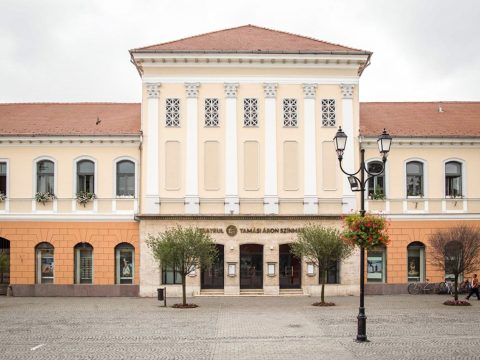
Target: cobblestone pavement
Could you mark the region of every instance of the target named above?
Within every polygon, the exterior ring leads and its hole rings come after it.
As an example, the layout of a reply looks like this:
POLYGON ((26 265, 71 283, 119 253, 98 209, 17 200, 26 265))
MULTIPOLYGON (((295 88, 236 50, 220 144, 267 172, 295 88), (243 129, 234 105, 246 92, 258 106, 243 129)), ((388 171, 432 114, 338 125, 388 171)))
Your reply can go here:
MULTIPOLYGON (((472 307, 448 307, 441 304, 447 297, 435 295, 417 296, 366 296, 368 343, 354 343, 358 297, 328 298, 338 304, 333 308, 319 308, 310 305, 319 299, 304 297, 201 297, 190 299, 201 306, 196 309, 176 309, 160 307, 158 300, 137 298, 22 298, 0 297, 0 359, 245 359, 480 359, 480 301, 472 300, 472 307)), ((179 299, 169 299, 170 304, 179 299)))

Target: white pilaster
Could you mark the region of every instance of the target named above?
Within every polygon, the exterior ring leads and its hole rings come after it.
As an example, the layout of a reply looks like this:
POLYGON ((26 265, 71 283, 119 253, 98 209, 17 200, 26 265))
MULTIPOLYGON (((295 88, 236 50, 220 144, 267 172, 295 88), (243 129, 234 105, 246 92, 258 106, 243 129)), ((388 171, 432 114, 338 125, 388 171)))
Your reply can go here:
POLYGON ((159 140, 159 107, 160 83, 146 83, 148 100, 147 101, 147 131, 144 135, 147 145, 146 150, 147 152, 145 161, 149 164, 146 175, 146 188, 144 206, 145 213, 152 214, 156 214, 160 212, 159 205, 159 152, 158 148, 159 140))
MULTIPOLYGON (((356 134, 354 134, 353 100, 354 84, 342 84, 340 85, 342 96, 342 111, 343 117, 342 126, 343 130, 348 137, 343 159, 343 168, 352 173, 355 168, 354 153, 355 155, 354 141, 356 134)), ((343 180, 342 213, 349 213, 357 210, 355 194, 351 190, 347 176, 342 176, 343 180)))
POLYGON ((276 99, 277 83, 264 83, 265 105, 265 183, 264 206, 264 214, 279 214, 277 180, 277 150, 276 127, 276 99))
POLYGON ((303 84, 304 98, 304 214, 318 214, 317 174, 316 165, 316 134, 315 111, 315 99, 317 84, 303 84))
POLYGON ((186 174, 185 213, 188 214, 199 214, 200 210, 198 184, 198 102, 198 89, 200 85, 199 83, 185 83, 185 86, 187 98, 187 111, 186 134, 186 174))
POLYGON ((224 208, 225 214, 239 214, 238 178, 237 127, 237 93, 238 83, 225 83, 224 85, 226 101, 225 138, 225 193, 224 208))

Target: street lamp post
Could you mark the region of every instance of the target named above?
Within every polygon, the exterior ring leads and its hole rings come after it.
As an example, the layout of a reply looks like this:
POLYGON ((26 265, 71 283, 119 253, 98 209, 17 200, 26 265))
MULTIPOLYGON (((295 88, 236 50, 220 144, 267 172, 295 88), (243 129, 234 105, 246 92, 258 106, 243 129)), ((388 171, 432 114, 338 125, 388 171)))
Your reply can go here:
MULTIPOLYGON (((361 217, 365 217, 365 192, 366 186, 369 180, 384 173, 385 169, 385 165, 392 141, 392 137, 384 130, 377 140, 378 147, 382 157, 382 169, 378 172, 370 172, 366 166, 365 161, 365 149, 362 147, 360 151, 361 156, 360 161, 360 167, 356 172, 350 173, 344 170, 342 166, 343 155, 347 141, 347 136, 342 130, 340 126, 333 140, 338 158, 341 171, 348 176, 348 180, 352 191, 356 192, 360 191, 361 195, 360 204, 360 213, 361 217), (365 180, 365 173, 367 173, 367 177, 365 180)), ((359 313, 357 317, 358 321, 358 325, 356 342, 367 342, 366 327, 366 319, 364 303, 364 288, 365 266, 365 249, 362 245, 360 248, 360 298, 359 313)))

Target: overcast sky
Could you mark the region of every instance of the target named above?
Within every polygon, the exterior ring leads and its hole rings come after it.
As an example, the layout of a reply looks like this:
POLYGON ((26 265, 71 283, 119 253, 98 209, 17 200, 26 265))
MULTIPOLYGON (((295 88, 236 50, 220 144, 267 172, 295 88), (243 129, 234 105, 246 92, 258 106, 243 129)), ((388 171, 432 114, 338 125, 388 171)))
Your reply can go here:
POLYGON ((480 1, 422 0, 387 1, 383 0, 297 0, 293 1, 275 0, 221 0, 217 1, 187 0, 0 0, 0 102, 89 101, 140 102, 140 79, 129 57, 129 49, 168 41, 215 30, 250 24, 296 33, 352 47, 373 51, 372 63, 361 76, 361 101, 391 101, 480 100, 480 1))

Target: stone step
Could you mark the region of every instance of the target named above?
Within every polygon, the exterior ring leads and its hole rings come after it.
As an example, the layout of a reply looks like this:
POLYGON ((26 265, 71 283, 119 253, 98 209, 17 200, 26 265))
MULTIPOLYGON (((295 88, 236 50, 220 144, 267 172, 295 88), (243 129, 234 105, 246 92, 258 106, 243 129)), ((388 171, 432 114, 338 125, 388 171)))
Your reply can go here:
POLYGON ((308 296, 304 293, 303 289, 280 289, 279 291, 279 295, 286 296, 308 296))
POLYGON ((263 289, 241 289, 240 291, 240 295, 243 296, 263 296, 264 294, 264 293, 263 289))
POLYGON ((196 296, 224 296, 224 290, 222 289, 201 289, 199 295, 196 296))

